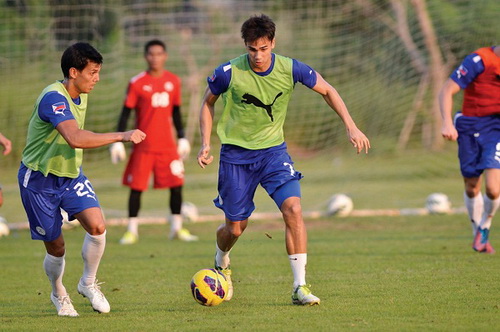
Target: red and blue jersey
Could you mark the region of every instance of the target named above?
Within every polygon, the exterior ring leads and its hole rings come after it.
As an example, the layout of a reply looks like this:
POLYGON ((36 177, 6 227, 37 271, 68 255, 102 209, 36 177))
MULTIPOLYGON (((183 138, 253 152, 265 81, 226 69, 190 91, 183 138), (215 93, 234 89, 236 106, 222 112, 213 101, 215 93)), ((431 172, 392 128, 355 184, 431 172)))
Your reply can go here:
POLYGON ((496 114, 500 114, 500 58, 494 52, 493 47, 486 47, 477 50, 465 58, 461 64, 449 77, 458 84, 464 91, 464 99, 462 109, 463 116, 486 116, 496 114))

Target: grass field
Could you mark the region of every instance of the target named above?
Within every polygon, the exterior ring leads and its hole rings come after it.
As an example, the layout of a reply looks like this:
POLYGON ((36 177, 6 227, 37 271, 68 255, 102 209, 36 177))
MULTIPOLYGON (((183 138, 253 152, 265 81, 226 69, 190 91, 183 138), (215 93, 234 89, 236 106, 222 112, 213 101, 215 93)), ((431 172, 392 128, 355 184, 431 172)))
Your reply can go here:
MULTIPOLYGON (((108 315, 94 313, 86 300, 77 294, 76 285, 82 269, 80 253, 83 231, 79 228, 65 232, 68 250, 64 282, 81 317, 75 319, 58 317, 49 299, 50 288, 42 269, 43 251, 41 243, 29 240, 28 231, 17 231, 9 237, 0 239, 0 259, 2 263, 0 313, 0 330, 34 330, 165 331, 247 330, 257 331, 408 330, 487 331, 498 330, 500 322, 500 287, 498 274, 500 262, 497 256, 474 253, 470 247, 470 231, 462 216, 408 216, 389 218, 329 218, 308 223, 309 248, 308 280, 314 292, 323 301, 318 307, 295 307, 290 302, 291 272, 285 252, 283 227, 280 221, 255 222, 251 224, 232 252, 235 293, 234 299, 217 307, 201 307, 191 297, 189 283, 191 276, 199 269, 212 266, 216 222, 192 224, 190 228, 202 238, 198 243, 167 242, 165 225, 141 226, 141 240, 137 245, 124 247, 117 244, 124 227, 109 227, 108 232, 108 246, 98 276, 104 282, 103 289, 113 308, 108 315)), ((500 243, 500 237, 494 232, 491 242, 500 243)))
MULTIPOLYGON (((500 262, 497 255, 476 254, 470 247, 471 235, 466 214, 417 216, 325 218, 307 221, 309 236, 308 280, 314 293, 322 299, 320 307, 298 307, 291 305, 290 296, 292 277, 285 251, 283 226, 280 220, 254 220, 231 253, 236 295, 232 301, 213 308, 202 307, 192 299, 189 287, 190 278, 199 269, 213 266, 214 234, 217 222, 193 223, 187 226, 202 239, 196 243, 167 242, 167 225, 142 225, 140 244, 128 247, 119 246, 118 241, 126 228, 119 226, 108 227, 108 244, 98 276, 112 307, 110 315, 100 315, 93 312, 86 300, 77 294, 76 285, 82 271, 81 250, 83 231, 79 228, 65 232, 67 247, 67 261, 64 281, 81 317, 74 319, 57 317, 49 298, 50 287, 42 268, 44 252, 41 242, 30 240, 27 230, 14 231, 8 238, 0 238, 0 259, 3 264, 1 273, 0 330, 90 330, 127 331, 274 330, 278 331, 385 330, 487 331, 500 330, 500 262)), ((320 156, 301 156, 295 152, 296 168, 305 174, 302 184, 304 211, 323 210, 329 196, 338 192, 348 193, 353 198, 356 209, 394 209, 423 207, 426 196, 432 192, 445 192, 456 207, 461 205, 462 188, 454 152, 395 155, 379 154, 376 150, 368 156, 327 153, 320 156)), ((86 173, 92 182, 108 218, 125 217, 128 191, 119 184, 123 164, 114 167, 104 160, 84 164, 86 173)), ((196 204, 202 214, 218 214, 210 201, 216 194, 216 164, 205 170, 198 169, 193 158, 186 164, 185 198, 196 204)), ((5 202, 0 211, 10 222, 21 222, 26 219, 18 197, 15 168, 4 168, 1 173, 5 202)), ((163 216, 167 214, 167 194, 163 191, 148 191, 143 198, 142 216, 163 216)), ((256 195, 257 212, 275 211, 274 203, 260 190, 256 195)), ((500 244, 500 236, 494 227, 490 238, 494 246, 500 244)))

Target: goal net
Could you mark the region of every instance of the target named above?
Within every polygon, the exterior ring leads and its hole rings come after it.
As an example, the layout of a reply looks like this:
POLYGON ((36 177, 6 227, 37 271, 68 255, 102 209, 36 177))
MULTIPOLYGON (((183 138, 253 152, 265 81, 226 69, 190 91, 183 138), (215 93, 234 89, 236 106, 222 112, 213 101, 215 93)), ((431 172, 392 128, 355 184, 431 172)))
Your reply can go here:
MULTIPOLYGON (((196 144, 198 140, 197 120, 200 101, 206 85, 206 78, 217 65, 245 52, 240 35, 241 23, 252 14, 266 13, 277 23, 277 45, 274 52, 301 60, 322 74, 340 93, 357 123, 379 146, 389 150, 411 146, 431 147, 436 119, 432 114, 433 94, 432 80, 426 77, 432 69, 429 41, 418 15, 416 4, 423 3, 439 50, 440 61, 447 75, 462 57, 476 48, 498 42, 498 1, 379 1, 365 0, 233 1, 229 0, 109 1, 102 0, 62 1, 11 0, 0 3, 0 62, 2 85, 0 89, 0 131, 16 142, 14 156, 17 161, 26 135, 25 128, 36 97, 43 87, 54 80, 61 79, 60 56, 65 47, 76 41, 89 41, 103 54, 105 60, 100 82, 91 96, 86 128, 97 132, 115 130, 128 79, 145 68, 142 52, 144 43, 151 38, 160 38, 167 43, 169 54, 168 68, 183 78, 183 108, 188 137, 196 144)), ((285 136, 290 145, 309 150, 316 150, 338 145, 346 147, 344 126, 321 98, 302 86, 298 86, 290 104, 285 136)), ((105 149, 87 152, 87 158, 100 158, 105 149)))

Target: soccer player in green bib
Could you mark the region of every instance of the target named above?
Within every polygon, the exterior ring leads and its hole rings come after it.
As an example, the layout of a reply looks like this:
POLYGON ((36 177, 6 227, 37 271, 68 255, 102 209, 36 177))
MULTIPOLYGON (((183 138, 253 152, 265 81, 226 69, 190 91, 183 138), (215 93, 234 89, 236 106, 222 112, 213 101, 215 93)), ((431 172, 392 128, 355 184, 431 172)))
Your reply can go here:
POLYGON ((225 301, 230 300, 233 295, 229 254, 232 248, 247 226, 249 217, 255 208, 252 198, 259 183, 275 202, 282 213, 286 228, 286 247, 293 274, 292 303, 299 305, 315 305, 320 303, 320 299, 312 294, 306 282, 305 271, 307 260, 307 234, 301 210, 301 195, 299 181, 302 177, 301 173, 295 170, 284 139, 283 127, 289 102, 295 83, 299 82, 319 93, 342 120, 346 129, 348 138, 358 152, 368 152, 370 145, 368 138, 357 128, 339 94, 322 76, 304 63, 272 52, 275 45, 275 24, 267 15, 252 16, 242 24, 241 33, 247 53, 225 63, 216 68, 213 75, 207 79, 208 83, 200 111, 201 149, 198 154, 198 163, 203 169, 212 162, 210 140, 216 101, 222 94, 223 110, 216 129, 222 144, 220 155, 218 186, 218 196, 214 200, 215 205, 224 211, 226 222, 217 228, 215 267, 225 275, 229 283, 229 289, 225 301))
POLYGON ((59 316, 77 317, 78 313, 73 306, 68 293, 62 281, 65 268, 65 241, 61 231, 62 221, 61 208, 67 212, 70 220, 77 219, 86 231, 81 252, 84 263, 83 273, 77 286, 77 292, 89 299, 93 309, 101 313, 109 313, 110 306, 96 279, 97 270, 106 245, 106 230, 103 216, 98 199, 89 180, 82 172, 83 149, 99 147, 116 142, 127 142, 140 143, 147 137, 141 130, 133 130, 125 132, 97 133, 83 129, 87 107, 87 99, 90 92, 98 82, 103 59, 100 53, 88 43, 76 43, 66 49, 61 58, 61 67, 64 77, 63 81, 57 81, 47 86, 38 97, 28 125, 27 141, 18 175, 21 198, 29 221, 32 240, 43 240, 46 252, 42 266, 53 288, 50 296, 59 316))

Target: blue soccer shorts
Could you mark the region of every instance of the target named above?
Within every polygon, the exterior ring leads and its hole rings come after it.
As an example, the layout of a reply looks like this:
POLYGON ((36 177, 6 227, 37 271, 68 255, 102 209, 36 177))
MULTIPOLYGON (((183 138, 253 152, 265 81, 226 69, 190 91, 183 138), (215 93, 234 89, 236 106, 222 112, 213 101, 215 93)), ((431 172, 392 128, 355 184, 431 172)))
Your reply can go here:
POLYGON ((41 172, 31 170, 22 163, 18 173, 18 179, 22 202, 29 220, 32 240, 52 241, 58 238, 61 233, 62 221, 61 208, 67 212, 70 220, 75 219, 74 215, 93 207, 100 207, 97 197, 90 182, 85 175, 81 172, 77 178, 59 177, 49 173, 46 178, 41 172))
POLYGON ((264 154, 261 160, 248 164, 236 164, 220 161, 219 167, 218 190, 218 197, 214 199, 215 206, 223 210, 227 219, 233 221, 239 221, 247 219, 255 209, 253 198, 258 185, 260 184, 275 201, 279 208, 287 197, 300 197, 300 186, 298 182, 302 177, 301 173, 297 171, 293 168, 293 162, 285 149, 281 151, 264 154))
POLYGON ((470 117, 461 115, 461 113, 457 113, 455 117, 455 124, 458 134, 458 154, 460 163, 460 167, 463 177, 468 178, 479 177, 485 169, 500 168, 500 115, 496 115, 481 117, 470 117))

